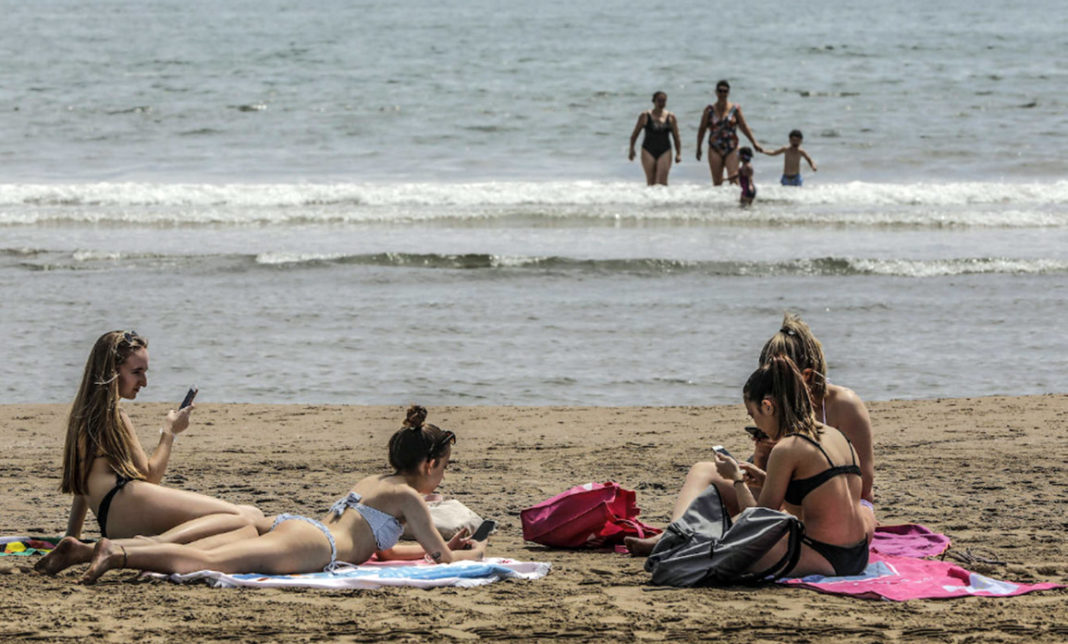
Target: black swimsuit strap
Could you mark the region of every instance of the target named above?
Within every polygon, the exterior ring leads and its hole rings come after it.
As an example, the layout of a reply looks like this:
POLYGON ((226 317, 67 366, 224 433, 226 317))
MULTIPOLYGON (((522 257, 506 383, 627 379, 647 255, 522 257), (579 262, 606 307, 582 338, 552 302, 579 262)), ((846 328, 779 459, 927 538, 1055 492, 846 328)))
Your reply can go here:
POLYGON ((111 503, 116 493, 132 480, 116 473, 116 484, 102 499, 96 514, 102 538, 107 538, 107 521, 111 503))
MULTIPOLYGON (((785 437, 794 436, 804 439, 818 448, 828 462, 829 466, 834 467, 835 465, 819 442, 801 433, 788 433, 785 437)), ((855 465, 855 458, 854 463, 855 465)))

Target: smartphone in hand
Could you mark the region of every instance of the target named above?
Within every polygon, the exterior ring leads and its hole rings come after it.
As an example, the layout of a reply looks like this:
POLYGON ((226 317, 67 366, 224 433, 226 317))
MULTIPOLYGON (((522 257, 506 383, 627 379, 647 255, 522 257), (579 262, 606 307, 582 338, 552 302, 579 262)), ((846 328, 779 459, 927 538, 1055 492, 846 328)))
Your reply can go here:
POLYGON ((484 520, 480 526, 478 527, 470 538, 475 541, 484 541, 495 528, 498 522, 491 520, 484 520))
POLYGON ((191 405, 195 398, 198 392, 198 388, 194 385, 189 388, 189 389, 185 397, 179 406, 179 410, 183 409, 191 405))
POLYGON ((717 452, 733 459, 734 457, 729 452, 726 448, 721 445, 713 445, 713 451, 717 452))
POLYGON ((753 426, 746 426, 744 429, 751 435, 754 440, 764 440, 769 438, 767 434, 757 427, 753 426))

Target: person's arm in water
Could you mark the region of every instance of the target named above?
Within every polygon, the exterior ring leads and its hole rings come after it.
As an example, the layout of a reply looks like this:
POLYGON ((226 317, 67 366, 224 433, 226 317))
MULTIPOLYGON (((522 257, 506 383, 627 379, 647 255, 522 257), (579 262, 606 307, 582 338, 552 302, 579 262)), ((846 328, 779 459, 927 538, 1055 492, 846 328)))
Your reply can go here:
POLYGON ((704 136, 708 128, 708 122, 712 107, 708 105, 705 109, 701 118, 697 136, 696 151, 696 158, 699 162, 702 157, 702 145, 704 140, 704 136))
POLYGON ((85 495, 74 494, 65 535, 80 539, 85 517, 88 509, 88 505, 85 495))
POLYGON ((819 172, 816 166, 811 158, 803 149, 799 149, 800 154, 808 163, 813 172, 819 172))
POLYGON ((757 142, 746 121, 742 113, 740 106, 736 106, 736 111, 738 123, 738 126, 745 135, 750 141, 757 152, 763 152, 764 150, 762 146, 757 142))
POLYGON ((636 155, 635 147, 636 141, 640 132, 644 128, 649 117, 647 112, 642 112, 639 116, 635 127, 630 138, 628 160, 633 161, 636 155))
POLYGON ((674 114, 669 113, 668 118, 672 127, 672 132, 675 148, 675 164, 681 163, 682 160, 681 155, 681 141, 677 121, 677 119, 674 114))

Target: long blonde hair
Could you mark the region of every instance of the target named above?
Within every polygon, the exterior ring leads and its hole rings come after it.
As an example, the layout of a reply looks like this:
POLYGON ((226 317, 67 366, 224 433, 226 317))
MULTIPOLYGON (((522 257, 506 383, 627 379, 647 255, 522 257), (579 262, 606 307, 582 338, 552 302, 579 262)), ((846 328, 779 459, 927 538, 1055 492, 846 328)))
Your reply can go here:
POLYGON ((784 317, 780 330, 768 340, 761 351, 760 364, 767 364, 772 357, 780 355, 789 357, 800 371, 811 368, 814 376, 808 386, 814 401, 822 401, 826 394, 827 386, 827 366, 821 343, 816 339, 808 325, 796 314, 787 312, 784 317))
POLYGON ((69 415, 63 458, 63 475, 60 488, 62 492, 83 495, 87 493, 88 477, 93 460, 98 453, 107 457, 111 467, 118 475, 132 479, 143 479, 144 475, 136 467, 133 460, 134 448, 130 441, 131 431, 124 423, 119 408, 118 369, 134 351, 148 347, 147 340, 130 331, 112 331, 101 336, 94 345, 87 361, 80 386, 69 415))
POLYGON ((778 439, 789 433, 799 433, 815 439, 823 432, 816 420, 810 395, 800 371, 788 356, 774 356, 752 373, 742 389, 744 402, 759 405, 766 398, 771 399, 779 410, 778 435, 770 438, 778 439))

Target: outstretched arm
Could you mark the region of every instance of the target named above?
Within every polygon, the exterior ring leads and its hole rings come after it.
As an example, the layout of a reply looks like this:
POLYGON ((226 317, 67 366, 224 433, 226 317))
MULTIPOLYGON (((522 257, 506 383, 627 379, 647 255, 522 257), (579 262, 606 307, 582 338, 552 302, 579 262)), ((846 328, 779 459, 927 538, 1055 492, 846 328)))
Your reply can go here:
POLYGON ((85 495, 74 495, 68 520, 68 525, 64 536, 68 536, 80 539, 85 517, 88 509, 88 506, 85 495))
MULTIPOLYGON (((462 549, 453 549, 446 543, 434 525, 427 506, 422 496, 413 491, 404 497, 402 504, 403 515, 416 539, 426 554, 427 559, 435 563, 448 563, 459 560, 481 560, 485 552, 486 542, 470 541, 471 548, 466 550, 462 549)), ((456 536, 450 543, 456 542, 456 536)))
POLYGON ((776 156, 785 153, 789 147, 785 146, 772 151, 762 150, 763 154, 770 156, 776 156))
POLYGON ((746 121, 743 115, 740 107, 738 107, 737 112, 738 126, 753 145, 754 149, 758 152, 763 152, 764 150, 762 146, 757 142, 746 121))
POLYGON ((628 158, 632 162, 636 155, 635 150, 635 143, 640 132, 645 125, 648 118, 647 112, 642 112, 639 116, 637 122, 630 138, 628 158))
POLYGON ((803 149, 800 152, 802 156, 808 163, 813 171, 817 173, 818 169, 808 154, 803 149))

